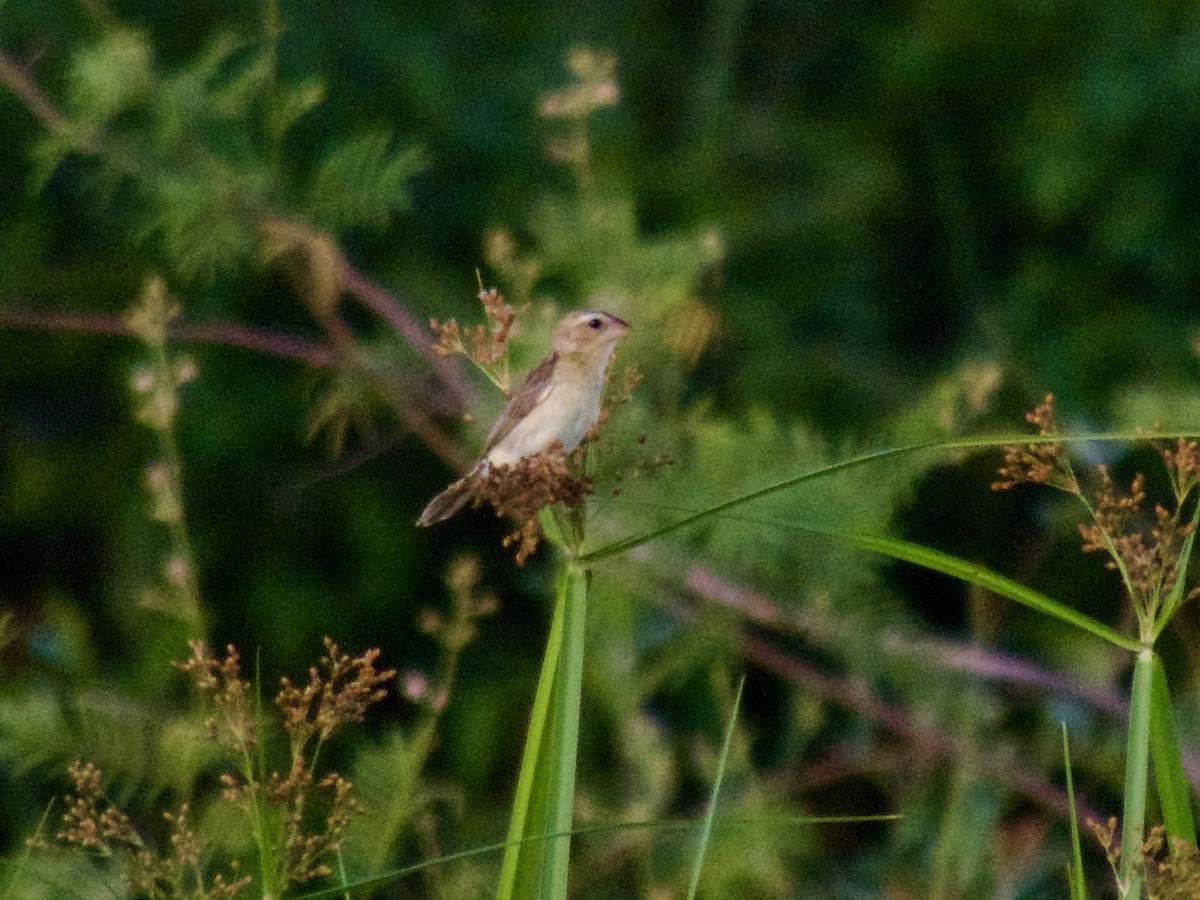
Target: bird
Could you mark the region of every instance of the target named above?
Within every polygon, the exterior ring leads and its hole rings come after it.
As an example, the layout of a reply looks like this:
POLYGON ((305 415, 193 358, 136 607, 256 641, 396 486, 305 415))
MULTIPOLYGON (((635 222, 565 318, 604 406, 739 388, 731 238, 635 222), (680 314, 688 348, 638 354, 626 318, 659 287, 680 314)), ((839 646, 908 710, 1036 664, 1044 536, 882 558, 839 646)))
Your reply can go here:
POLYGON ((599 418, 606 369, 618 342, 627 336, 631 325, 615 315, 604 311, 578 310, 568 313, 554 330, 551 353, 529 374, 509 400, 487 437, 484 456, 473 465, 467 474, 433 498, 421 514, 416 525, 424 527, 446 520, 463 509, 474 498, 467 486, 474 476, 486 475, 491 466, 511 466, 523 459, 545 452, 557 441, 567 453, 575 449, 599 418))

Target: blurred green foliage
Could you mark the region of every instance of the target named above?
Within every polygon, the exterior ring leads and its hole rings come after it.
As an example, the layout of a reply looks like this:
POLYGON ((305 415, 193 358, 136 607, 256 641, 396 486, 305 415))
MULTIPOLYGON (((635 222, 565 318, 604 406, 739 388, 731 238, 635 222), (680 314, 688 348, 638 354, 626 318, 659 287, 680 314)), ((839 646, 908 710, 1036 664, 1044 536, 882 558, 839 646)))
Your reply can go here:
MULTIPOLYGON (((208 638, 256 661, 264 696, 314 662, 326 633, 352 652, 377 645, 410 686, 447 677, 446 634, 419 624, 451 604, 445 573, 462 553, 481 560, 480 584, 501 603, 456 661, 449 696, 392 696, 365 726, 324 753, 373 800, 349 859, 354 876, 502 839, 547 621, 552 578, 543 558, 518 569, 499 545, 504 526, 477 512, 430 532, 412 527, 422 505, 478 447, 502 398, 458 367, 433 362, 397 323, 477 317, 476 274, 528 308, 513 339, 514 372, 534 366, 561 311, 596 304, 634 323, 614 370, 634 362, 646 377, 598 438, 591 538, 598 545, 862 450, 1019 425, 1021 413, 1053 389, 1067 427, 1195 426, 1200 266, 1200 20, 1189 3, 743 3, 543 7, 535 4, 50 3, 0 3, 0 547, 0 847, 15 861, 75 758, 95 760, 119 802, 142 822, 191 797, 207 837, 233 832, 212 788, 214 752, 170 660, 185 658, 184 627, 137 600, 160 576, 169 536, 151 517, 142 471, 160 452, 156 436, 136 422, 132 380, 153 349, 114 330, 157 275, 182 309, 171 351, 194 358, 200 378, 177 389, 183 495, 208 638), (613 53, 621 103, 575 119, 541 116, 547 94, 581 80, 563 65, 584 44, 613 53)), ((1082 557, 1066 507, 1035 492, 990 493, 996 455, 914 457, 844 473, 597 566, 590 612, 577 810, 580 825, 700 814, 738 671, 748 667, 742 722, 722 791, 722 812, 734 815, 904 813, 900 825, 717 830, 700 896, 1034 897, 1061 891, 1066 849, 1058 720, 1071 728, 1076 791, 1099 814, 1120 808, 1123 656, 947 580, 875 560, 787 527, 789 519, 898 533, 992 567, 1120 626, 1119 591, 1098 560, 1082 557)), ((679 895, 688 881, 691 843, 650 829, 578 839, 572 877, 579 897, 679 895)), ((1196 741, 1196 617, 1186 609, 1165 652, 1185 738, 1196 741)), ((457 897, 490 891, 499 857, 482 857, 404 882, 414 896, 457 897)), ((38 871, 58 887, 82 876, 69 856, 38 871)), ((1147 458, 1105 458, 1125 482, 1147 458)), ((1093 885, 1107 877, 1098 848, 1084 847, 1093 885)))

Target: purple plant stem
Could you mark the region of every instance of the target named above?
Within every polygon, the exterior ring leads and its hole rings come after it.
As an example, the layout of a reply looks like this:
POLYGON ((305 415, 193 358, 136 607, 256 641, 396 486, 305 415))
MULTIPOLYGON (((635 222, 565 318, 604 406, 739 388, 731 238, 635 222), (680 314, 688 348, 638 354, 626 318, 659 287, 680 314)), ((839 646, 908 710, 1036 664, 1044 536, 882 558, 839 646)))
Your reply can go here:
POLYGON ((49 129, 54 130, 64 122, 63 118, 36 83, 12 57, 0 51, 0 84, 4 85, 23 102, 27 109, 49 129))
MULTIPOLYGON (((876 722, 926 753, 949 759, 958 758, 963 749, 958 739, 932 728, 915 725, 906 711, 883 701, 871 692, 862 680, 837 678, 822 673, 810 665, 756 638, 744 637, 742 643, 743 651, 749 660, 813 693, 817 693, 869 720, 876 722)), ((978 760, 981 772, 1016 790, 1056 816, 1067 818, 1069 811, 1066 794, 1037 773, 996 760, 996 755, 980 754, 978 760)), ((1083 821, 1091 818, 1101 822, 1107 817, 1081 799, 1076 791, 1077 807, 1083 821)))
MULTIPOLYGON (((232 346, 299 361, 313 368, 328 368, 338 363, 339 355, 331 346, 296 336, 222 321, 190 322, 175 320, 167 327, 170 339, 232 346)), ((0 327, 132 337, 133 333, 121 317, 109 315, 76 313, 47 313, 0 307, 0 327)), ((434 426, 429 416, 407 397, 394 397, 392 407, 410 430, 451 467, 461 471, 470 463, 457 444, 434 426)))
MULTIPOLYGON (((973 646, 963 646, 944 641, 902 639, 896 635, 884 636, 880 643, 884 651, 895 655, 920 656, 931 668, 965 672, 988 678, 1047 690, 1056 695, 1081 700, 1123 721, 1128 716, 1128 703, 1113 693, 1088 688, 1074 679, 1048 672, 1027 660, 973 646)), ((777 674, 831 698, 835 702, 941 755, 952 756, 958 747, 950 738, 932 729, 915 726, 905 710, 880 700, 861 681, 832 678, 806 663, 760 639, 746 635, 742 645, 747 657, 777 674)), ((698 596, 731 609, 757 624, 778 631, 805 634, 820 642, 820 635, 828 630, 822 616, 786 607, 759 593, 743 589, 703 566, 693 565, 685 575, 685 586, 698 596)), ((1036 773, 1008 765, 987 763, 994 775, 1058 814, 1066 815, 1066 795, 1036 773)), ((1200 759, 1194 751, 1184 748, 1182 755, 1190 782, 1200 784, 1200 759)), ((1101 813, 1080 802, 1081 815, 1103 821, 1101 813)))
MULTIPOLYGON (((315 368, 329 367, 335 362, 335 352, 328 345, 290 334, 254 328, 240 324, 222 321, 190 322, 175 320, 167 327, 171 339, 234 346, 283 358, 293 359, 315 368)), ((0 327, 42 331, 62 331, 91 334, 133 337, 133 332, 121 317, 112 315, 77 313, 46 313, 22 309, 0 307, 0 327)))
POLYGON ((459 368, 446 357, 438 353, 430 336, 429 329, 422 326, 392 294, 363 275, 343 258, 341 264, 341 280, 343 289, 361 302, 390 325, 428 361, 441 380, 452 393, 458 409, 470 408, 475 401, 474 390, 459 368))
MULTIPOLYGON (((1008 654, 980 647, 933 639, 918 639, 892 632, 883 634, 880 639, 880 648, 892 655, 918 658, 930 666, 946 670, 965 672, 994 680, 1045 689, 1057 696, 1082 701, 1122 720, 1128 716, 1128 703, 1113 692, 1090 688, 1073 678, 1050 672, 1027 660, 1008 654)), ((702 566, 692 566, 685 578, 685 585, 699 596, 735 610, 756 623, 777 629, 816 637, 828 629, 820 616, 815 616, 802 610, 783 607, 764 595, 738 587, 702 566)))

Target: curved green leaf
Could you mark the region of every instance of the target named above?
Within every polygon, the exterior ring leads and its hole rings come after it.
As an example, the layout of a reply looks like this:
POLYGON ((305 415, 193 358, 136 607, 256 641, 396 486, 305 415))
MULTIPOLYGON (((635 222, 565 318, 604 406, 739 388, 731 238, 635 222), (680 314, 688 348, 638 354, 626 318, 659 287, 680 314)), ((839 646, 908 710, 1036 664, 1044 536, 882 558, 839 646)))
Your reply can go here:
POLYGON ((587 593, 591 573, 569 563, 560 577, 555 611, 527 735, 497 897, 501 900, 513 898, 566 898, 580 707, 587 593), (539 839, 554 834, 554 840, 539 839))
POLYGON ((926 547, 898 539, 881 536, 800 525, 795 525, 801 529, 843 539, 861 548, 886 555, 952 576, 1000 595, 1094 635, 1122 648, 1136 651, 1142 648, 1141 643, 1134 638, 1122 634, 1096 620, 1041 593, 992 571, 984 566, 926 547))
POLYGON ((806 482, 829 476, 850 469, 913 453, 970 449, 998 448, 1013 445, 1050 444, 1080 442, 1133 442, 1151 439, 1160 440, 1194 436, 1196 432, 1163 432, 1150 435, 1137 430, 1086 435, 1038 435, 1024 434, 963 438, 926 442, 873 451, 796 476, 734 498, 647 532, 622 539, 580 555, 578 561, 585 564, 592 563, 620 554, 694 524, 713 518, 756 500, 792 489, 806 482))
POLYGON ((708 845, 711 837, 717 802, 719 796, 745 684, 745 674, 739 681, 722 746, 708 804, 701 828, 700 838, 691 874, 687 896, 688 900, 694 900, 698 889, 699 881, 708 845))
POLYGON ((1196 834, 1191 805, 1190 787, 1182 765, 1179 740, 1165 672, 1160 659, 1154 655, 1150 701, 1149 740, 1156 786, 1167 832, 1170 839, 1181 839, 1191 846, 1196 846, 1196 834))
POLYGON ((1130 701, 1122 823, 1122 852, 1120 862, 1121 896, 1127 900, 1140 900, 1140 876, 1138 867, 1142 860, 1140 850, 1143 843, 1149 766, 1153 672, 1155 655, 1151 648, 1143 648, 1138 654, 1134 669, 1130 701), (1136 848, 1132 853, 1128 848, 1136 848))

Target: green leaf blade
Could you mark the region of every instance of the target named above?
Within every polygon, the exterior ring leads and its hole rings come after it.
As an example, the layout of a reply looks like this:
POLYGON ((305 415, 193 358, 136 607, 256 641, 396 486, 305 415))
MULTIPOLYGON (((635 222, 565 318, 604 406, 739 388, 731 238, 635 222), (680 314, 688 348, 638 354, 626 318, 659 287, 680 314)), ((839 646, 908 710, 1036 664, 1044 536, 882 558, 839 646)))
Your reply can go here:
POLYGON ((859 547, 946 574, 993 592, 1101 638, 1116 646, 1131 650, 1139 650, 1142 646, 1136 639, 1122 634, 1079 611, 982 566, 924 546, 889 537, 803 526, 797 526, 816 533, 821 533, 846 540, 859 547))
POLYGON ((1156 787, 1169 839, 1181 839, 1191 846, 1196 846, 1196 833, 1191 805, 1190 786, 1183 769, 1179 739, 1164 668, 1156 654, 1153 661, 1149 729, 1150 752, 1153 763, 1156 787))
POLYGON ((565 900, 567 893, 582 680, 586 609, 590 571, 568 564, 559 581, 557 602, 526 741, 497 896, 499 900, 534 898, 565 900))

